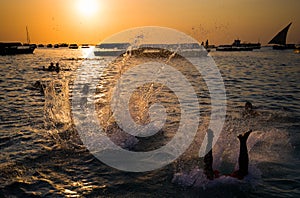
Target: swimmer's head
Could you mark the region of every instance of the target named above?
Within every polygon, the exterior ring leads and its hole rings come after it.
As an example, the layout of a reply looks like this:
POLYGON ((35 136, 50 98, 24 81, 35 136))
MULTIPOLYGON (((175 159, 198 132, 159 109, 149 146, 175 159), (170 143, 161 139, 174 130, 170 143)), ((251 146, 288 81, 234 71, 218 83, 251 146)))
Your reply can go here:
POLYGON ((245 104, 245 110, 247 111, 251 111, 253 108, 253 106, 251 102, 247 101, 245 104))

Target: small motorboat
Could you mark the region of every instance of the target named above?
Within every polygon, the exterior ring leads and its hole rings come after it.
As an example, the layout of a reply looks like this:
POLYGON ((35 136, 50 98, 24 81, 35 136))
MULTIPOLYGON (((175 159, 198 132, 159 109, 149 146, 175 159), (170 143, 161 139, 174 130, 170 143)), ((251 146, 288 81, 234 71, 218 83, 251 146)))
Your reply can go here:
POLYGON ((87 44, 82 44, 81 48, 89 48, 91 47, 87 44))
POLYGON ((69 47, 69 49, 78 49, 78 45, 76 44, 70 44, 69 47))

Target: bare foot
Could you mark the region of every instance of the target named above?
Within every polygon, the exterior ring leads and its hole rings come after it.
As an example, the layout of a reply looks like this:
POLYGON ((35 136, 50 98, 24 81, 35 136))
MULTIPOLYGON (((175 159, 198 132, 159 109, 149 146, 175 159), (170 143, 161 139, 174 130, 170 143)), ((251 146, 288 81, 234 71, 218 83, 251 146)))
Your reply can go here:
POLYGON ((251 133, 252 131, 252 129, 250 129, 250 130, 242 134, 238 135, 238 137, 240 140, 243 139, 247 139, 251 133))

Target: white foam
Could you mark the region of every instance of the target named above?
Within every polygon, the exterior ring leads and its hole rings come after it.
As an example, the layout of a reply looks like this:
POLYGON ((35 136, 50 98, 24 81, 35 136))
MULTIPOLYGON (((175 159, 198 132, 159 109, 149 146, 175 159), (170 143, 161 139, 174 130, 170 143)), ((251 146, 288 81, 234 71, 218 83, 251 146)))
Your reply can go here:
POLYGON ((261 172, 256 166, 252 165, 250 166, 249 167, 249 173, 244 179, 240 180, 236 178, 230 176, 222 175, 219 177, 212 180, 207 179, 205 174, 204 173, 203 169, 198 168, 198 167, 191 170, 190 172, 186 173, 181 172, 177 173, 174 174, 172 181, 172 183, 182 186, 187 187, 202 188, 204 189, 209 188, 213 188, 221 185, 221 186, 226 184, 227 185, 229 184, 234 186, 247 185, 250 187, 253 187, 257 185, 261 178, 261 172))

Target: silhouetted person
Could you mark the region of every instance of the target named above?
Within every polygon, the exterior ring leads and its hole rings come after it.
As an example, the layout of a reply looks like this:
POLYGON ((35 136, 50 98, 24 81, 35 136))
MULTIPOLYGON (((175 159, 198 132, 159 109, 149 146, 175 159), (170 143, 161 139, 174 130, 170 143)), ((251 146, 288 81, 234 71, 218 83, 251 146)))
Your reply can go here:
POLYGON ((206 153, 207 153, 204 157, 204 173, 208 179, 213 180, 214 178, 214 172, 212 167, 213 163, 212 147, 213 137, 214 137, 213 132, 212 130, 208 129, 207 136, 207 140, 206 153))
POLYGON ((253 111, 253 106, 251 102, 247 101, 245 104, 245 111, 250 112, 248 111, 253 111))
POLYGON ((48 66, 48 71, 55 71, 55 67, 53 62, 51 62, 49 68, 48 66))
POLYGON ((250 117, 248 116, 252 117, 258 115, 259 115, 254 109, 253 111, 253 106, 251 102, 247 101, 245 104, 245 108, 243 114, 243 116, 250 117))
POLYGON ((247 145, 247 140, 252 131, 253 130, 250 130, 246 132, 246 133, 238 135, 238 137, 240 144, 240 151, 238 160, 239 168, 239 169, 230 175, 233 177, 235 177, 239 179, 243 179, 248 173, 249 159, 247 145))
POLYGON ((206 40, 205 45, 205 46, 207 49, 209 44, 208 40, 206 40))
POLYGON ((239 165, 238 176, 243 178, 245 176, 248 174, 248 169, 249 161, 247 145, 247 140, 249 136, 252 131, 253 130, 249 130, 249 131, 245 133, 238 136, 238 138, 240 142, 240 148, 239 161, 238 159, 239 165))
MULTIPOLYGON (((239 168, 238 170, 233 172, 230 176, 233 177, 240 179, 243 179, 248 173, 249 159, 247 145, 247 140, 252 130, 250 130, 246 132, 246 133, 238 135, 238 137, 240 144, 240 151, 238 160, 239 168)), ((215 172, 212 167, 213 163, 212 147, 213 137, 213 133, 214 132, 209 129, 207 133, 207 140, 206 153, 207 153, 204 157, 204 173, 208 179, 213 180, 215 176, 216 177, 219 177, 219 171, 215 170, 215 172)))
POLYGON ((58 61, 56 64, 55 70, 58 74, 60 70, 60 69, 58 61))

